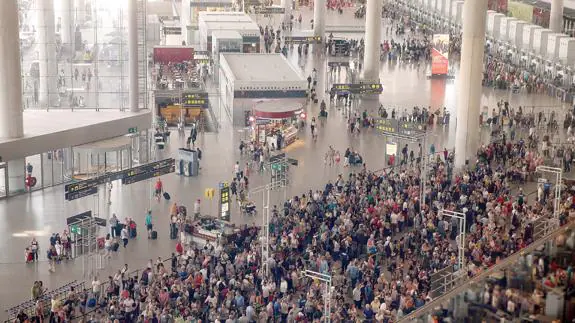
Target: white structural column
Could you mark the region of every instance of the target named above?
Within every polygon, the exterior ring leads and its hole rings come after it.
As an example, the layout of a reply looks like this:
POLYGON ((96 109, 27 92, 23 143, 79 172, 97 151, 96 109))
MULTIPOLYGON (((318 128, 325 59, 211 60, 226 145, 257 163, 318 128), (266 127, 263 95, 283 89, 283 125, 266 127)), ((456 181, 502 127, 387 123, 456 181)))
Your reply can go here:
MULTIPOLYGON (((293 0, 281 0, 281 7, 284 8, 285 11, 284 16, 284 23, 289 24, 292 11, 293 0)), ((289 31, 289 25, 285 25, 288 29, 289 31)))
POLYGON ((128 47, 129 55, 128 59, 129 69, 129 103, 130 111, 135 112, 139 111, 139 98, 138 75, 138 33, 137 12, 138 8, 137 3, 138 0, 128 0, 128 47))
POLYGON ((18 0, 4 0, 0 2, 0 72, 2 76, 0 79, 0 138, 18 138, 23 136, 22 94, 21 73, 21 66, 18 12, 18 0))
POLYGON ((550 21, 550 30, 555 33, 562 33, 563 29, 563 16, 564 4, 564 0, 552 0, 551 2, 550 21))
MULTIPOLYGON (((22 88, 21 81, 21 66, 18 13, 18 0, 2 0, 0 3, 0 72, 2 76, 0 79, 0 138, 18 138, 23 136, 22 88)), ((14 161, 8 161, 8 183, 10 192, 22 191, 25 187, 25 160, 21 159, 14 161)))
POLYGON ((365 41, 364 62, 364 79, 369 80, 379 80, 380 62, 380 50, 382 27, 382 18, 381 14, 382 10, 382 0, 367 0, 366 9, 365 41))
POLYGON ((46 107, 51 107, 57 104, 58 91, 57 90, 57 73, 56 46, 54 4, 53 0, 36 0, 37 12, 37 26, 36 24, 37 34, 38 54, 40 78, 39 91, 39 98, 40 104, 46 107))
POLYGON ((314 36, 318 36, 322 37, 322 42, 325 36, 326 14, 326 0, 314 0, 314 26, 313 28, 314 36))
POLYGON ((480 139, 479 132, 479 121, 482 87, 481 83, 482 79, 483 58, 485 41, 486 21, 486 15, 488 0, 464 1, 463 14, 462 43, 460 69, 457 103, 455 157, 455 167, 462 167, 468 159, 470 163, 475 163, 475 158, 480 139))
POLYGON ((84 23, 86 18, 86 0, 72 0, 75 1, 74 9, 75 15, 74 13, 75 18, 74 21, 78 24, 80 25, 84 23))
POLYGON ((74 19, 73 18, 73 14, 72 10, 73 6, 73 0, 60 0, 60 6, 61 10, 60 14, 61 20, 61 36, 62 44, 72 44, 73 29, 74 31, 73 23, 74 19))

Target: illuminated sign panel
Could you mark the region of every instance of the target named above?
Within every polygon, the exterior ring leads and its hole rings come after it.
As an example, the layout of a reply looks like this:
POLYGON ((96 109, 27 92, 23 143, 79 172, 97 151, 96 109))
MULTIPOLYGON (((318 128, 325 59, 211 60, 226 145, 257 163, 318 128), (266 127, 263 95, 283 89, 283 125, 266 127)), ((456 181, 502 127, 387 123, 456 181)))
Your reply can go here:
POLYGON ((332 90, 339 93, 344 92, 348 92, 352 94, 381 94, 383 91, 383 85, 380 83, 346 83, 344 84, 333 84, 332 90))
POLYGON ((229 185, 227 182, 223 182, 219 184, 220 194, 220 202, 219 204, 220 216, 222 220, 229 221, 230 219, 230 192, 229 185))
POLYGON ((287 43, 302 44, 308 44, 321 43, 322 41, 321 36, 285 36, 283 40, 287 43))
POLYGON ((407 122, 394 119, 388 119, 378 118, 374 120, 376 130, 383 134, 391 135, 395 135, 412 136, 420 134, 425 133, 427 129, 425 125, 407 122))
POLYGON ((194 107, 207 108, 209 102, 208 98, 208 94, 204 92, 205 93, 186 93, 182 94, 182 103, 183 107, 194 107))

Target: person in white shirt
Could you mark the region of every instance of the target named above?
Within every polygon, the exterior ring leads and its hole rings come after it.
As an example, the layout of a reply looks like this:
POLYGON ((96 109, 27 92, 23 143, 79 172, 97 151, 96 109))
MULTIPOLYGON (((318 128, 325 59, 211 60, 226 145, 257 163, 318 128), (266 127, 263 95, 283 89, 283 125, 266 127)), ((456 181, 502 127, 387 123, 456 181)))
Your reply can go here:
POLYGON ((123 310, 127 317, 131 318, 131 314, 135 309, 135 302, 130 296, 123 301, 123 310))
POLYGON ((57 254, 57 259, 60 260, 62 256, 63 247, 60 241, 57 241, 55 245, 55 249, 57 254))
POLYGON ((123 242, 123 246, 125 249, 127 245, 129 240, 128 238, 129 238, 127 227, 128 226, 124 226, 121 231, 121 233, 120 235, 123 242))
POLYGON ((281 293, 285 295, 287 292, 288 285, 286 280, 282 278, 280 285, 280 293, 281 293))
POLYGON ((95 299, 98 300, 100 297, 101 287, 101 283, 97 275, 93 278, 92 285, 92 291, 95 299))
POLYGON ((240 177, 240 167, 239 162, 238 160, 234 166, 234 175, 238 180, 240 177))

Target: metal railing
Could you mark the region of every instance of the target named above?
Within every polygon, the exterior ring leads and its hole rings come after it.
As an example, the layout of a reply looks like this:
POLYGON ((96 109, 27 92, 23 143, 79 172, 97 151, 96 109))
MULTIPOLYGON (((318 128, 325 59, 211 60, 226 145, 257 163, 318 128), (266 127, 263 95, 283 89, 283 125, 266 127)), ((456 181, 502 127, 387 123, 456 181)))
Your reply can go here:
POLYGON ((8 313, 9 319, 4 322, 11 322, 15 319, 18 314, 22 312, 26 314, 30 317, 36 315, 36 302, 41 301, 43 305, 42 309, 44 313, 50 313, 51 301, 54 298, 62 298, 72 289, 84 291, 85 289, 85 282, 79 282, 75 280, 51 291, 46 292, 36 299, 31 299, 11 308, 7 309, 6 312, 8 313))
POLYGON ((571 222, 548 233, 535 241, 526 247, 514 253, 498 263, 484 270, 471 278, 463 276, 458 278, 454 277, 448 279, 447 282, 451 283, 451 289, 446 291, 444 294, 434 299, 412 313, 400 319, 398 322, 412 322, 432 311, 446 301, 465 291, 469 285, 478 283, 484 280, 493 274, 517 263, 521 257, 536 250, 551 240, 575 228, 575 222, 571 222))

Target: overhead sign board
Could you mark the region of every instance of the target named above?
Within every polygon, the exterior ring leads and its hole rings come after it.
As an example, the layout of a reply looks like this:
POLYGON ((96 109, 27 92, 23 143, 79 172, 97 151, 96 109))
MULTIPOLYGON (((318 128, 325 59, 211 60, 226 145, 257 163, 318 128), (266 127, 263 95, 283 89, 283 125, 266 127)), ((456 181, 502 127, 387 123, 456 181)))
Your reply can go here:
POLYGON ((284 38, 285 43, 302 44, 310 44, 321 43, 322 41, 321 36, 287 36, 287 34, 284 38))
POLYGON ((277 6, 272 6, 268 7, 256 7, 255 10, 255 14, 284 14, 285 12, 285 8, 277 6))
POLYGON ((134 183, 152 178, 157 177, 171 173, 175 171, 175 160, 172 158, 136 167, 129 170, 124 178, 122 178, 122 184, 126 185, 134 183))
POLYGON ((127 171, 128 170, 124 171, 114 172, 99 176, 95 178, 85 180, 65 185, 65 192, 74 192, 89 188, 90 187, 98 186, 109 182, 117 180, 121 180, 127 171))
POLYGON ((107 226, 107 222, 106 219, 101 218, 97 217, 94 217, 94 222, 99 226, 105 227, 107 226))
POLYGON ((376 130, 383 134, 391 135, 395 135, 412 136, 422 134, 426 132, 426 126, 423 124, 412 123, 393 119, 376 118, 374 121, 376 130))
POLYGON ((328 64, 329 67, 348 67, 350 66, 350 62, 348 61, 340 61, 342 62, 334 61, 329 61, 328 64))
POLYGON ((82 213, 81 213, 67 218, 66 221, 68 226, 74 224, 78 223, 84 220, 90 219, 92 216, 92 211, 87 211, 82 213))
MULTIPOLYGON (((144 173, 154 173, 154 171, 162 169, 162 174, 167 174, 166 170, 161 168, 167 168, 175 165, 175 160, 171 158, 160 161, 139 166, 129 169, 117 172, 110 173, 94 178, 65 185, 65 198, 69 201, 77 199, 94 194, 98 193, 98 186, 104 184, 117 180, 122 180, 124 184, 124 178, 131 177, 144 173)), ((155 177, 154 175, 147 178, 155 177)))
POLYGON ((208 64, 211 62, 211 58, 209 56, 205 55, 194 55, 193 61, 196 63, 203 64, 208 64))
POLYGON ((182 96, 182 103, 183 107, 194 108, 206 108, 209 106, 208 93, 204 92, 196 92, 192 93, 183 93, 182 96))
POLYGON ((339 93, 364 94, 381 94, 383 91, 383 87, 381 83, 370 82, 368 83, 337 83, 332 85, 332 91, 339 93))
POLYGON ((276 163, 284 160, 286 157, 285 153, 279 153, 279 154, 272 156, 270 156, 269 161, 269 163, 276 163))
POLYGON ((96 186, 90 186, 85 188, 71 192, 66 192, 65 195, 65 200, 70 201, 82 198, 88 196, 93 195, 98 193, 98 187, 96 186))
POLYGON ((181 35, 182 33, 181 27, 171 26, 164 26, 163 29, 164 34, 167 35, 181 35))

